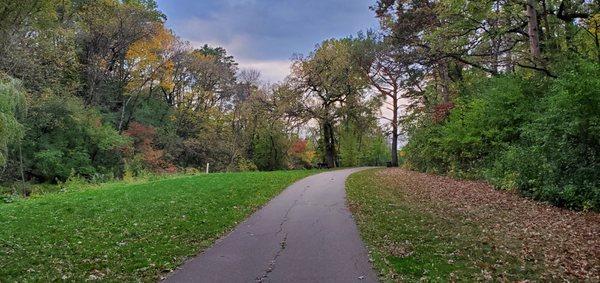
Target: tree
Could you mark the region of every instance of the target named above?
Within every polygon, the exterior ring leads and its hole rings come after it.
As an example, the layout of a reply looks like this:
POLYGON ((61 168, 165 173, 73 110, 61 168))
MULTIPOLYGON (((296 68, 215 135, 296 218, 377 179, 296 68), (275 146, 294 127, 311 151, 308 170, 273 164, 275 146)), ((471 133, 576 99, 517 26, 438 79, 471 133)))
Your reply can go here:
POLYGON ((71 1, 40 0, 32 1, 4 1, 0 6, 0 70, 10 76, 19 79, 29 92, 36 94, 48 88, 72 91, 77 87, 78 82, 75 74, 78 68, 75 46, 75 32, 69 24, 73 9, 71 1))
POLYGON ((321 128, 321 139, 323 147, 325 163, 330 167, 337 167, 338 152, 336 148, 337 138, 335 127, 342 115, 344 106, 353 99, 358 100, 367 86, 367 79, 357 63, 357 52, 358 40, 351 38, 326 40, 313 52, 306 58, 297 58, 292 67, 292 75, 288 78, 294 97, 288 98, 297 102, 288 113, 294 116, 301 116, 317 120, 321 128))
POLYGON ((276 85, 259 87, 257 84, 258 74, 254 72, 244 73, 242 79, 242 92, 238 97, 234 112, 236 116, 235 128, 237 129, 236 135, 242 138, 236 141, 241 147, 245 149, 244 155, 256 165, 260 170, 276 170, 288 168, 289 154, 293 136, 286 126, 284 118, 284 108, 276 93, 280 87, 276 85))
POLYGON ((8 157, 8 146, 19 143, 24 135, 24 128, 22 124, 19 120, 23 118, 25 106, 25 95, 20 82, 14 78, 6 77, 0 74, 0 166, 4 168, 8 157))
POLYGON ((545 63, 551 56, 560 57, 564 56, 565 47, 578 55, 586 55, 573 48, 574 39, 585 27, 587 20, 600 10, 600 6, 592 1, 571 1, 567 0, 547 1, 528 0, 514 1, 495 0, 491 1, 450 0, 434 1, 380 0, 374 8, 382 23, 382 28, 386 36, 402 54, 401 59, 414 68, 422 69, 425 76, 437 73, 436 83, 440 84, 442 93, 449 86, 448 82, 455 82, 461 80, 461 73, 466 69, 473 68, 494 75, 520 68, 531 70, 553 77, 552 66, 545 63))
POLYGON ((129 146, 129 139, 121 135, 109 124, 102 122, 102 117, 97 109, 85 107, 81 99, 71 94, 62 95, 50 93, 31 102, 25 122, 27 130, 23 144, 26 160, 26 174, 28 178, 40 181, 63 181, 72 175, 77 175, 90 178, 96 175, 105 176, 119 176, 122 150, 129 146))
POLYGON ((127 59, 127 55, 131 47, 141 40, 154 36, 156 31, 161 31, 155 26, 162 22, 164 16, 156 10, 152 9, 153 5, 147 5, 139 1, 126 1, 122 3, 115 0, 89 1, 79 7, 78 12, 79 21, 81 28, 77 35, 77 44, 81 46, 79 54, 79 62, 82 68, 83 84, 80 94, 86 105, 90 105, 102 107, 108 110, 117 112, 123 108, 128 99, 124 94, 127 86, 132 78, 127 59))
POLYGON ((392 112, 392 117, 383 117, 390 122, 391 130, 391 165, 395 167, 398 166, 398 159, 399 117, 402 105, 403 94, 403 84, 406 79, 406 73, 402 64, 399 60, 400 56, 394 46, 385 41, 377 41, 377 39, 368 37, 364 39, 363 44, 364 55, 363 68, 369 79, 370 84, 379 94, 386 109, 392 112))
POLYGON ((172 60, 176 53, 174 51, 178 44, 178 41, 172 33, 164 27, 160 22, 155 25, 155 30, 150 37, 139 40, 132 44, 126 54, 126 58, 127 72, 130 73, 130 77, 124 90, 126 94, 122 96, 124 100, 121 107, 119 120, 117 128, 121 133, 128 125, 132 117, 132 111, 136 106, 140 99, 151 97, 160 85, 157 85, 160 79, 170 75, 173 66, 172 60))

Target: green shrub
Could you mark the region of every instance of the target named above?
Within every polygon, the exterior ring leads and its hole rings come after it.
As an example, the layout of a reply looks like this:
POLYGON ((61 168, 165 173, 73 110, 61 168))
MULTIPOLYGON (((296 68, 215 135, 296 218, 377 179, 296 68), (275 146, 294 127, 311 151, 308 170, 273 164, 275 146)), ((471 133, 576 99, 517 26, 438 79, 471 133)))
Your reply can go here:
POLYGON ((578 62, 561 73, 560 78, 554 81, 547 96, 542 102, 541 107, 544 111, 531 123, 524 126, 524 142, 532 150, 536 149, 547 163, 547 176, 542 179, 543 185, 536 188, 529 188, 537 198, 550 201, 555 204, 578 209, 600 209, 600 65, 586 62, 578 62))
POLYGON ((339 152, 340 166, 345 167, 355 167, 359 165, 360 161, 359 162, 361 152, 359 146, 359 139, 354 126, 350 125, 345 129, 341 129, 339 135, 339 142, 338 150, 339 152))
POLYGON ((384 166, 387 162, 391 160, 391 155, 389 147, 383 135, 378 134, 365 138, 367 139, 363 140, 365 150, 361 156, 361 165, 372 166, 384 166))
POLYGON ((429 115, 423 115, 415 121, 410 132, 410 141, 406 148, 406 166, 417 170, 465 177, 484 178, 501 189, 517 189, 524 195, 560 206, 578 209, 600 210, 600 121, 600 65, 588 62, 576 62, 559 72, 559 79, 550 79, 539 76, 528 77, 517 75, 478 79, 464 86, 448 118, 438 123, 429 115))
POLYGON ((85 107, 80 99, 69 95, 64 96, 52 94, 38 98, 31 105, 27 119, 26 137, 23 142, 26 164, 26 171, 33 176, 44 181, 64 181, 73 174, 89 178, 97 174, 110 175, 118 175, 115 171, 119 166, 121 158, 119 149, 126 147, 130 142, 128 138, 121 135, 109 125, 103 123, 100 113, 93 109, 85 107))

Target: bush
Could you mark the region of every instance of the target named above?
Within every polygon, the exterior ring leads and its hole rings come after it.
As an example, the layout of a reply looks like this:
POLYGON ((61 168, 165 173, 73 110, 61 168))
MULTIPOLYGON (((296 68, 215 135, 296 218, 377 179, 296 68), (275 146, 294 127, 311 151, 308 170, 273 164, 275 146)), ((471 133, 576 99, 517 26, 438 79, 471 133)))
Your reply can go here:
POLYGON ((535 112, 535 104, 536 96, 531 94, 529 88, 531 83, 516 76, 507 76, 482 80, 463 90, 463 95, 457 102, 446 121, 441 123, 429 122, 418 128, 412 136, 408 148, 409 160, 420 168, 427 168, 434 172, 450 173, 457 176, 470 177, 478 174, 480 169, 486 166, 495 155, 520 139, 521 133, 520 125, 531 119, 535 112))
POLYGON ((130 167, 135 173, 137 175, 144 171, 148 171, 156 173, 172 172, 176 172, 177 170, 174 165, 170 163, 166 160, 164 150, 157 149, 155 140, 157 139, 156 129, 154 127, 141 124, 137 122, 132 122, 126 132, 124 134, 132 139, 134 147, 134 155, 130 162, 130 167))
POLYGON ((541 104, 544 111, 531 123, 524 126, 524 140, 529 150, 538 152, 545 164, 544 177, 539 178, 541 186, 527 188, 537 198, 549 201, 558 205, 579 209, 600 209, 600 65, 580 62, 565 70, 557 80, 551 86, 550 91, 541 104))
POLYGON ((364 131, 352 124, 348 126, 343 126, 339 135, 339 154, 340 162, 342 167, 371 166, 384 166, 391 159, 389 146, 386 141, 383 133, 375 129, 371 129, 371 131, 364 131))
POLYGON ((268 171, 285 169, 286 165, 286 157, 288 146, 288 141, 286 135, 277 126, 281 125, 276 125, 269 128, 261 129, 258 133, 252 144, 253 150, 252 162, 254 163, 259 170, 264 170, 268 171))
POLYGON ((365 150, 362 152, 361 159, 361 165, 370 166, 385 166, 390 159, 391 161, 390 149, 385 139, 382 134, 379 133, 376 135, 368 137, 363 140, 365 150))
POLYGON ((291 145, 288 151, 289 160, 288 169, 309 169, 311 168, 316 156, 315 148, 309 139, 301 139, 294 136, 291 140, 291 145))
POLYGON ((508 76, 480 79, 462 88, 460 97, 446 120, 438 122, 430 115, 424 115, 414 122, 416 126, 410 131, 411 139, 406 148, 406 165, 416 170, 473 178, 483 178, 503 189, 518 189, 522 194, 557 205, 577 209, 589 209, 600 210, 600 103, 600 65, 586 62, 578 62, 560 72, 559 78, 551 80, 543 77, 508 76))
POLYGON ((441 126, 429 123, 428 124, 424 124, 412 130, 410 136, 410 140, 403 150, 406 153, 404 166, 409 169, 432 173, 445 173, 449 167, 446 163, 440 143, 441 135, 441 126))
POLYGON ((52 94, 36 99, 31 105, 27 119, 26 137, 23 144, 23 150, 28 174, 44 181, 65 181, 69 176, 74 175, 90 178, 98 174, 113 176, 117 175, 121 163, 120 152, 122 148, 127 147, 130 143, 129 138, 121 135, 109 125, 103 123, 100 113, 95 110, 85 107, 80 99, 69 95, 64 96, 52 94))
POLYGON ((240 158, 237 163, 236 170, 237 171, 242 172, 253 171, 257 171, 258 169, 256 165, 251 161, 247 159, 243 158, 240 158))
POLYGON ((339 139, 339 152, 340 166, 345 167, 355 167, 360 164, 360 160, 361 150, 359 142, 359 138, 357 133, 355 127, 351 126, 347 129, 340 130, 339 139))

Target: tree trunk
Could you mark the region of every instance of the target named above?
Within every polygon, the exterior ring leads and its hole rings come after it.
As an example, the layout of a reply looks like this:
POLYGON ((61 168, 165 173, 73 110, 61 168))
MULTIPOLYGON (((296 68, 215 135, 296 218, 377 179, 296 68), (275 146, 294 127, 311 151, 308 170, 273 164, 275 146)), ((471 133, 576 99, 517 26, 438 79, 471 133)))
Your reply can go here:
POLYGON ((19 153, 20 165, 21 185, 22 193, 24 197, 28 196, 27 187, 26 189, 25 182, 24 167, 23 163, 23 159, 22 146, 21 142, 19 142, 19 153))
MULTIPOLYGON (((544 40, 546 44, 550 44, 549 43, 553 36, 550 27, 548 19, 548 14, 549 14, 547 5, 546 0, 542 0, 542 17, 544 25, 545 32, 544 33, 544 40)), ((554 45, 553 48, 555 47, 554 45)))
MULTIPOLYGON (((595 36, 595 43, 597 51, 598 63, 600 63, 600 39, 598 35, 598 33, 596 33, 595 36)), ((597 24, 596 26, 597 30, 599 28, 597 24)))
POLYGON ((539 26, 537 16, 537 12, 535 8, 536 6, 535 0, 527 0, 526 8, 527 12, 528 19, 528 34, 530 45, 530 51, 532 56, 535 61, 539 61, 541 59, 541 55, 539 37, 539 26))
POLYGON ((439 71, 441 80, 441 84, 442 100, 445 104, 450 102, 450 79, 449 75, 448 62, 444 59, 439 66, 439 71))
POLYGON ((600 22, 598 21, 594 21, 595 28, 594 39, 595 44, 597 53, 598 63, 600 63, 600 41, 599 32, 598 32, 600 29, 600 22))
POLYGON ((336 168, 336 157, 335 142, 333 124, 327 117, 323 124, 324 143, 325 149, 325 162, 329 168, 336 168))
POLYGON ((125 116, 126 109, 128 105, 132 98, 132 96, 130 96, 123 104, 119 121, 118 130, 119 133, 122 133, 124 129, 123 128, 124 124, 125 116))
POLYGON ((398 167, 398 153, 397 149, 398 145, 398 100, 397 93, 394 93, 393 99, 393 103, 392 130, 392 136, 391 159, 391 165, 394 167, 398 167))

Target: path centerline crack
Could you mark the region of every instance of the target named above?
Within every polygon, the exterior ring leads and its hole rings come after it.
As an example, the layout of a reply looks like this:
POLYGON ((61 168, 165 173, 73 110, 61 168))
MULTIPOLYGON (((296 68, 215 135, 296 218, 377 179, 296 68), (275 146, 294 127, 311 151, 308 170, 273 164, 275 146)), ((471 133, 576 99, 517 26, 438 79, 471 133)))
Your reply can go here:
MULTIPOLYGON (((268 274, 274 270, 276 263, 277 258, 281 255, 285 248, 287 244, 287 240, 288 234, 286 233, 283 238, 279 245, 279 248, 275 254, 273 258, 268 264, 262 275, 258 276, 257 279, 258 282, 262 282, 268 278, 268 274)), ((289 214, 292 210, 298 203, 303 197, 306 192, 311 186, 305 186, 299 197, 293 203, 287 210, 282 219, 279 226, 279 230, 276 234, 280 234, 284 229, 284 225, 289 219, 289 214)))

